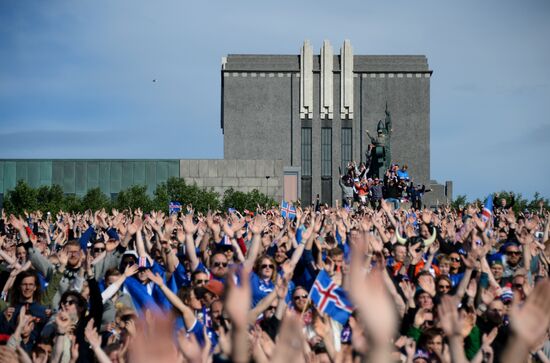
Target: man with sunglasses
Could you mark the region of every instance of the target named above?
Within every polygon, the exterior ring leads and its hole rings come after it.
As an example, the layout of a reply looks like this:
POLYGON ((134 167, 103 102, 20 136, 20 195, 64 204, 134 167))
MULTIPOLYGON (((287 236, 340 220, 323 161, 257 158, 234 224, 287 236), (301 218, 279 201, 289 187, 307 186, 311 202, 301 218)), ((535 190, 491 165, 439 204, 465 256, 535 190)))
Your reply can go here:
POLYGON ((210 262, 210 271, 213 278, 223 283, 225 282, 225 279, 228 272, 228 260, 223 252, 217 252, 212 255, 210 262))
POLYGON ((201 270, 198 270, 192 273, 192 283, 193 287, 200 287, 205 285, 211 280, 206 272, 201 270))
POLYGON ((518 244, 510 242, 503 246, 505 258, 504 265, 504 269, 503 278, 512 278, 517 270, 523 266, 522 262, 523 258, 523 254, 518 244))

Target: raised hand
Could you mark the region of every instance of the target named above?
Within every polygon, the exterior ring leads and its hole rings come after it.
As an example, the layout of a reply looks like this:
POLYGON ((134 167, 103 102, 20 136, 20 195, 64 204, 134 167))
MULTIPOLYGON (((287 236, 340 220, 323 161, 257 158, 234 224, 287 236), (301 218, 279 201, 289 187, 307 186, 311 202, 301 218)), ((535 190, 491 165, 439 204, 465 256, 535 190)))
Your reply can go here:
POLYGON ((438 314, 440 321, 441 327, 445 333, 448 337, 461 336, 463 323, 458 313, 456 299, 450 296, 446 295, 442 297, 440 305, 438 307, 438 314))
POLYGON ((63 311, 59 311, 56 316, 55 319, 56 329, 59 334, 64 334, 70 331, 72 325, 72 321, 67 313, 63 311))
POLYGON ((550 281, 547 279, 538 284, 521 308, 516 303, 512 308, 510 315, 511 327, 517 338, 524 342, 531 349, 536 346, 545 334, 550 324, 550 281))
POLYGON ((225 220, 223 224, 223 230, 225 233, 229 238, 233 238, 235 233, 235 232, 230 225, 229 226, 228 220, 225 220))
POLYGON ((427 225, 431 223, 432 222, 432 218, 433 214, 430 210, 426 209, 422 211, 422 217, 421 215, 422 221, 423 223, 427 225))
POLYGON ((251 230, 253 234, 260 234, 268 224, 267 220, 266 220, 265 216, 261 215, 257 215, 250 226, 250 230, 251 230))
POLYGON ((489 347, 493 343, 496 338, 498 334, 498 329, 499 328, 495 327, 487 334, 483 334, 482 339, 482 346, 485 347, 489 347))
POLYGON ((63 249, 59 251, 58 255, 58 259, 60 264, 63 268, 67 265, 68 261, 68 255, 65 249, 63 249))
POLYGON ((409 304, 409 307, 415 307, 414 299, 415 291, 415 287, 413 283, 406 281, 401 281, 399 284, 404 295, 407 303, 409 304))
POLYGON ((164 285, 164 281, 162 277, 157 273, 158 274, 153 273, 150 269, 146 270, 146 276, 153 282, 157 285, 164 285))
POLYGON ((91 346, 95 348, 100 347, 101 343, 101 338, 98 333, 94 326, 94 319, 92 318, 87 324, 85 328, 84 334, 86 339, 91 346))
POLYGON ((131 277, 133 275, 138 272, 139 266, 136 264, 132 264, 134 265, 127 265, 124 272, 124 276, 127 278, 131 277))
POLYGON ((480 296, 483 303, 488 306, 494 299, 500 295, 500 288, 490 287, 492 288, 486 289, 481 289, 480 296))
POLYGON ((193 234, 197 231, 198 227, 198 224, 194 224, 193 219, 193 214, 191 213, 186 215, 185 216, 182 222, 184 230, 185 230, 186 234, 193 234))
POLYGON ((12 214, 11 214, 9 219, 9 223, 11 224, 14 229, 20 230, 24 228, 24 224, 22 220, 16 217, 12 214))

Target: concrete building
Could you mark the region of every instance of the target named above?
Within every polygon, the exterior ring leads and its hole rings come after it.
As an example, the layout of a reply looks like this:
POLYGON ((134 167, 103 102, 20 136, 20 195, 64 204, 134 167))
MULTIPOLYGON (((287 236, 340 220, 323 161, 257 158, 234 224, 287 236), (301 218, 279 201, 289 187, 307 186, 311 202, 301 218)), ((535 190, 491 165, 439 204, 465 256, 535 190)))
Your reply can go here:
POLYGON ((224 158, 229 159, 277 159, 283 161, 285 180, 284 194, 298 194, 306 205, 319 193, 322 202, 331 204, 342 196, 338 182, 340 166, 343 170, 349 160, 363 161, 369 141, 365 130, 375 134, 378 121, 384 119, 386 104, 391 114, 393 123, 392 144, 392 161, 401 165, 407 163, 414 182, 424 184, 434 191, 426 196, 429 203, 450 201, 452 196, 451 182, 441 185, 430 179, 430 78, 432 74, 425 56, 419 55, 390 56, 354 55, 350 42, 346 40, 336 55, 328 41, 324 42, 318 55, 314 55, 311 44, 306 40, 299 55, 229 55, 222 60, 222 113, 221 124, 224 134, 224 158))

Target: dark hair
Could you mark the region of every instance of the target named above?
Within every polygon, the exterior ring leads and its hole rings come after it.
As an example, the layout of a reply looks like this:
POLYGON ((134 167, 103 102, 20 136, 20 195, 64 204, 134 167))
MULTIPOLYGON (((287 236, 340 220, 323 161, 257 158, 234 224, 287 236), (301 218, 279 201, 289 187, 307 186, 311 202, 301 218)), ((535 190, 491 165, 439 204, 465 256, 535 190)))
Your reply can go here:
POLYGON ((74 239, 69 241, 64 245, 65 248, 71 246, 75 246, 81 248, 80 243, 78 239, 74 239))
POLYGON ((123 274, 117 269, 115 268, 111 268, 106 271, 104 279, 107 280, 109 277, 114 276, 120 276, 123 274))
POLYGON ((69 290, 64 293, 61 297, 60 302, 60 308, 63 301, 64 302, 68 297, 72 297, 76 299, 77 303, 77 310, 79 317, 79 319, 83 316, 86 311, 87 306, 87 302, 85 298, 78 292, 73 290, 69 290))
POLYGON ((327 256, 331 258, 338 256, 344 255, 344 251, 338 247, 335 247, 327 252, 327 256))
POLYGON ((104 348, 104 352, 108 355, 122 348, 122 344, 120 342, 116 342, 108 345, 104 348))
POLYGON ((201 274, 206 274, 208 277, 208 273, 204 271, 199 269, 200 270, 195 270, 191 275, 191 279, 193 282, 195 278, 198 274, 203 273, 201 274))
POLYGON ((28 270, 22 272, 18 274, 14 282, 14 287, 12 291, 11 298, 11 305, 14 306, 22 302, 21 284, 24 279, 30 277, 34 278, 34 282, 36 288, 33 294, 33 302, 40 302, 41 297, 42 295, 41 288, 38 275, 34 270, 28 270))
POLYGON ((184 304, 188 305, 190 301, 192 292, 193 292, 193 288, 189 286, 183 286, 178 290, 177 295, 184 304))
POLYGON ((432 327, 425 330, 424 330, 419 338, 418 342, 417 347, 424 349, 426 349, 428 342, 434 338, 439 335, 443 338, 445 337, 444 333, 440 328, 432 327))

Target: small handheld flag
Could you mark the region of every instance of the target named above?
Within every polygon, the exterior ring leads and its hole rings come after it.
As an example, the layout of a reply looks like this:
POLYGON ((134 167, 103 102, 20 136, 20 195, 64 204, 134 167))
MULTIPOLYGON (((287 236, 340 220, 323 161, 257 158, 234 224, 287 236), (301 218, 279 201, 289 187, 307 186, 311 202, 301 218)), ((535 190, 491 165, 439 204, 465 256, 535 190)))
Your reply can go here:
POLYGON ((169 204, 169 215, 173 215, 178 213, 182 211, 182 207, 181 203, 173 201, 172 200, 169 204))
POLYGON ((489 195, 485 201, 481 214, 481 218, 483 222, 487 223, 491 218, 493 213, 493 199, 492 195, 489 195))
POLYGON ((342 287, 337 284, 333 281, 325 270, 321 270, 318 275, 310 291, 310 297, 312 302, 320 312, 327 314, 331 318, 337 321, 343 325, 348 321, 350 315, 353 311, 353 306, 348 299, 346 294, 342 287))
POLYGON ((284 218, 288 219, 292 219, 296 218, 296 208, 289 203, 290 202, 283 201, 281 204, 281 216, 284 218))

